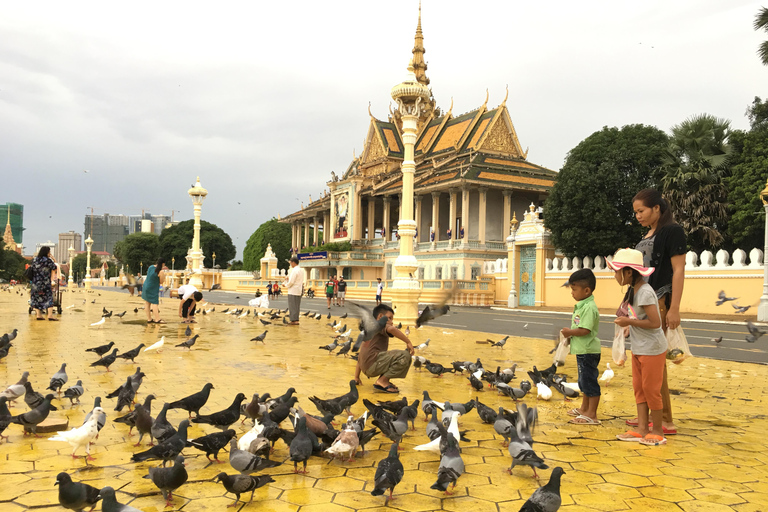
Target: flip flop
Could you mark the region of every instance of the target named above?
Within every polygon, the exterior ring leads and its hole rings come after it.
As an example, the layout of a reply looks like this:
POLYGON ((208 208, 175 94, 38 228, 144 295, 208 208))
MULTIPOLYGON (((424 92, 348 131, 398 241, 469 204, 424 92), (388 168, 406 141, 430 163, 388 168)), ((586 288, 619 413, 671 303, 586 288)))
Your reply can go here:
POLYGON ((667 439, 664 437, 649 433, 643 438, 639 440, 640 443, 647 446, 658 446, 667 444, 667 439))
POLYGON ((579 415, 571 420, 567 423, 575 424, 586 425, 600 425, 601 423, 599 420, 593 419, 584 415, 579 415))
POLYGON ((48 318, 49 321, 58 321, 58 319, 56 318, 48 318))
POLYGON ((574 408, 568 411, 567 410, 567 415, 575 417, 577 417, 581 415, 581 414, 579 410, 580 409, 574 408))
MULTIPOLYGON (((669 429, 663 426, 662 425, 662 430, 664 435, 666 436, 670 435, 674 435, 678 434, 677 429, 669 429)), ((653 428, 653 422, 649 423, 649 428, 653 428)))
POLYGON ((617 434, 616 438, 621 441, 636 442, 640 442, 643 438, 639 433, 632 431, 628 431, 623 434, 617 434))
POLYGON ((399 392, 399 390, 390 385, 391 386, 385 387, 374 383, 373 387, 376 391, 395 394, 399 392))

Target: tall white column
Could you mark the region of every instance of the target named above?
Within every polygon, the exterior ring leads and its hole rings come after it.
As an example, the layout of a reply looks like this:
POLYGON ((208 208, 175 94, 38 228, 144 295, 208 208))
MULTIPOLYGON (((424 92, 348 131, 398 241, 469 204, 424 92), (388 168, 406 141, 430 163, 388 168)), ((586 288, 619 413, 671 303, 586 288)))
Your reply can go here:
POLYGON ((385 242, 391 239, 390 227, 391 205, 391 200, 390 196, 384 196, 383 215, 383 221, 382 225, 384 230, 385 236, 385 242))
POLYGON ((318 246, 319 238, 319 228, 318 226, 319 222, 319 218, 316 214, 313 219, 313 244, 315 247, 318 246))
POLYGON ((440 192, 431 192, 432 202, 432 226, 434 233, 434 235, 433 250, 435 245, 439 240, 440 238, 439 211, 440 192))
POLYGON ((466 246, 469 238, 469 200, 470 196, 468 188, 462 188, 462 199, 461 228, 464 232, 464 235, 461 239, 462 246, 466 246))
POLYGON ((763 293, 760 299, 758 310, 757 321, 764 322, 768 321, 768 182, 767 180, 765 189, 759 194, 763 203, 766 215, 765 220, 763 263, 764 267, 764 274, 763 293))
POLYGON ((423 239, 422 221, 422 202, 423 196, 417 195, 415 198, 415 215, 414 219, 416 223, 417 238, 413 242, 417 244, 423 239))
POLYGON ((507 234, 508 224, 511 218, 511 191, 505 190, 501 193, 503 193, 503 216, 501 224, 501 240, 505 240, 507 234))
POLYGON ((459 235, 456 228, 457 206, 457 191, 454 189, 449 189, 449 224, 448 228, 451 229, 451 235, 450 240, 457 240, 459 235))
POLYGON ((375 200, 372 196, 368 198, 367 229, 368 233, 366 238, 369 240, 373 240, 375 237, 375 231, 374 233, 375 225, 375 200))
POLYGON ((479 189, 478 200, 478 209, 479 217, 478 221, 479 231, 479 237, 478 237, 480 244, 484 244, 486 240, 486 231, 487 209, 487 188, 482 187, 479 189))
POLYGON ((305 219, 303 224, 304 230, 303 243, 304 247, 308 247, 310 238, 309 237, 309 220, 305 219))
POLYGON ((333 238, 331 226, 330 221, 330 211, 326 211, 328 212, 324 212, 323 221, 323 243, 325 244, 330 242, 333 238))

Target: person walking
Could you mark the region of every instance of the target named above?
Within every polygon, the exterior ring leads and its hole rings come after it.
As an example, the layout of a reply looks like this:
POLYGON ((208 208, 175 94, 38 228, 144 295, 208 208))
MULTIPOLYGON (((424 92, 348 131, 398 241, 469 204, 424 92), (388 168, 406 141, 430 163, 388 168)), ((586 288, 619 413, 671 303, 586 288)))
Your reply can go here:
POLYGON ((345 295, 347 286, 347 282, 344 279, 342 275, 339 279, 337 287, 338 291, 338 298, 339 304, 342 308, 345 304, 345 295))
POLYGON ((148 323, 166 323, 160 318, 159 307, 159 294, 161 278, 160 274, 163 274, 164 258, 159 258, 155 264, 148 267, 142 291, 142 297, 145 302, 145 310, 148 323))
POLYGON ((37 256, 30 264, 33 274, 31 281, 30 303, 32 308, 36 310, 36 320, 44 320, 43 311, 47 311, 48 321, 57 321, 58 319, 53 316, 53 296, 52 281, 55 277, 55 272, 57 268, 55 260, 50 254, 50 247, 45 246, 40 249, 37 256))
POLYGON ((377 278, 377 282, 376 303, 378 305, 382 303, 382 297, 384 285, 381 279, 382 278, 377 278))
POLYGON ((334 284, 333 278, 329 278, 325 285, 325 289, 327 301, 327 309, 331 309, 332 301, 333 301, 335 285, 334 284))
POLYGON ((304 278, 303 270, 299 266, 299 258, 294 254, 289 261, 290 266, 288 278, 285 280, 284 285, 287 289, 290 325, 299 325, 299 317, 301 298, 303 292, 304 278))

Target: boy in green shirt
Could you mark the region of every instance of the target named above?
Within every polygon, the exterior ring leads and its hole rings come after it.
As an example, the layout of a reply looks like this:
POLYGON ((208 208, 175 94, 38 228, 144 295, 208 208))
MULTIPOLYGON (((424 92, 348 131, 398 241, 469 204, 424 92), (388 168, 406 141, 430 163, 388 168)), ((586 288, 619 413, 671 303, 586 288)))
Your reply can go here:
POLYGON ((582 407, 569 410, 568 414, 575 417, 569 423, 596 425, 601 424, 597 417, 597 410, 600 399, 601 391, 598 381, 598 367, 601 357, 601 346, 597 334, 599 326, 599 312, 592 294, 596 286, 596 279, 591 269, 582 269, 573 273, 569 279, 572 296, 577 302, 572 317, 571 327, 562 329, 560 334, 569 339, 570 347, 570 353, 576 355, 578 371, 578 383, 583 396, 582 407))

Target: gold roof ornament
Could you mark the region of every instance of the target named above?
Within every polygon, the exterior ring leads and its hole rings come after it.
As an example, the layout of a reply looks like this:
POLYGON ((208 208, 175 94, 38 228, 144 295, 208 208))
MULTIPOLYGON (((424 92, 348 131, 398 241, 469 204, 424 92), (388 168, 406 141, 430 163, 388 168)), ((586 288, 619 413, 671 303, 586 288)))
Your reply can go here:
POLYGON ((766 182, 766 186, 760 193, 760 197, 763 204, 764 205, 768 205, 768 181, 766 182))
POLYGON ((426 76, 427 64, 424 58, 424 54, 426 51, 423 45, 423 36, 421 24, 421 2, 419 2, 419 10, 418 21, 415 35, 414 46, 412 51, 413 57, 413 66, 416 79, 422 84, 426 86, 430 84, 430 79, 426 76))
POLYGON ((10 224, 10 205, 8 205, 7 212, 7 222, 4 233, 3 240, 6 250, 17 251, 17 245, 14 240, 12 233, 12 228, 10 224))
POLYGON ((513 217, 511 221, 510 219, 510 226, 512 231, 515 231, 519 222, 516 217, 516 212, 513 212, 513 217))

